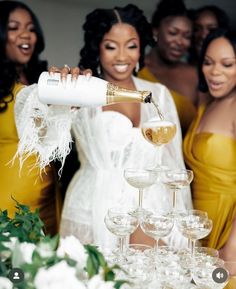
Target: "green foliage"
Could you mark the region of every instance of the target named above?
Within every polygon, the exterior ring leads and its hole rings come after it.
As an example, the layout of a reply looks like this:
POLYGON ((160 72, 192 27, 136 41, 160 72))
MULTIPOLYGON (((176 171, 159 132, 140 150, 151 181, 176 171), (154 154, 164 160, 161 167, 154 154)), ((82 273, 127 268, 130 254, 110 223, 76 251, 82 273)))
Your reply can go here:
POLYGON ((86 245, 84 246, 88 254, 88 256, 86 270, 88 274, 89 278, 90 278, 95 275, 98 274, 99 270, 100 267, 105 268, 107 267, 107 263, 104 258, 102 254, 97 250, 97 248, 91 245, 86 245))
MULTIPOLYGON (((32 258, 32 264, 22 264, 20 267, 25 273, 27 277, 24 281, 17 285, 17 289, 34 289, 34 279, 37 273, 40 268, 48 268, 62 261, 62 260, 66 261, 69 266, 74 267, 77 265, 76 261, 71 259, 67 256, 62 258, 57 256, 56 251, 59 244, 59 236, 50 237, 44 235, 43 230, 44 225, 39 216, 39 212, 37 209, 33 212, 30 211, 29 207, 21 204, 16 201, 16 212, 14 218, 9 218, 7 210, 4 211, 0 210, 0 276, 7 277, 13 261, 14 257, 18 257, 14 253, 19 243, 24 242, 32 243, 36 244, 36 248, 33 253, 32 258), (17 242, 14 249, 8 248, 7 244, 11 244, 11 237, 17 237, 17 242), (43 252, 49 254, 40 254, 43 252)), ((115 270, 120 270, 119 266, 115 265, 116 266, 109 267, 103 255, 95 246, 89 245, 84 245, 88 255, 85 271, 87 272, 89 279, 95 275, 102 272, 104 281, 113 281, 116 289, 119 289, 127 281, 121 280, 116 280, 115 270)))
POLYGON ((86 245, 84 246, 88 254, 88 257, 86 266, 86 270, 88 274, 89 278, 91 278, 95 275, 99 273, 101 267, 103 270, 103 279, 106 281, 111 281, 115 282, 115 288, 118 289, 125 283, 127 283, 127 281, 123 280, 116 280, 116 277, 115 270, 121 270, 121 268, 117 265, 110 267, 109 266, 101 252, 94 246, 90 245, 86 245))
MULTIPOLYGON (((17 210, 13 219, 10 219, 8 216, 7 210, 4 211, 0 210, 0 241, 9 241, 11 237, 16 237, 21 242, 27 242, 36 243, 40 241, 44 237, 43 230, 44 225, 40 218, 38 209, 35 210, 35 212, 31 212, 28 206, 20 204, 16 200, 16 208, 17 210)), ((4 249, 0 245, 0 251, 4 249)))

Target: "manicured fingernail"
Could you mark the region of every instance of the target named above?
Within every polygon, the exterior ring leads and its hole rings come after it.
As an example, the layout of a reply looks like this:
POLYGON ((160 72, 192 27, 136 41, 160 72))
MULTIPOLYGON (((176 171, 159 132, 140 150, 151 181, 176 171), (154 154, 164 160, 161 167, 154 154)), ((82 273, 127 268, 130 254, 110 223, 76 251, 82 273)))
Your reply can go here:
POLYGON ((92 74, 91 73, 87 73, 86 76, 86 80, 89 80, 91 78, 92 74))
POLYGON ((66 87, 66 80, 63 76, 62 79, 63 80, 61 80, 63 88, 65 89, 66 87))
POLYGON ((72 83, 73 87, 76 87, 77 81, 77 77, 76 76, 72 76, 72 83))

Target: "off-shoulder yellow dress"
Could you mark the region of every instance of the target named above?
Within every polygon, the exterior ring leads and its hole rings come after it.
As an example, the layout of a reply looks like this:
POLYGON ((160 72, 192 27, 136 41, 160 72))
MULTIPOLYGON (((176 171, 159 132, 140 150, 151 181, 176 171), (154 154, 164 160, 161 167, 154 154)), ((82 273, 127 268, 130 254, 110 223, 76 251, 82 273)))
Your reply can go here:
MULTIPOLYGON (((15 203, 14 199, 23 204, 30 206, 31 210, 40 209, 40 216, 45 223, 47 233, 53 234, 57 232, 60 210, 60 197, 56 180, 57 180, 56 173, 52 167, 47 167, 45 171, 40 175, 39 167, 35 167, 36 157, 37 156, 33 155, 26 159, 21 170, 20 170, 18 158, 16 159, 13 165, 9 163, 13 158, 16 152, 19 139, 17 133, 14 116, 14 106, 15 100, 8 104, 8 109, 4 112, 0 113, 0 193, 0 209, 3 210, 7 209, 10 216, 13 217, 15 210, 15 203)), ((14 100, 17 92, 21 89, 22 85, 16 84, 13 90, 14 100)))
POLYGON ((203 245, 219 249, 223 246, 228 238, 230 231, 232 222, 236 212, 236 140, 230 137, 221 134, 205 132, 196 133, 200 121, 205 110, 205 105, 201 105, 199 109, 196 119, 192 124, 184 140, 184 155, 186 163, 194 172, 194 179, 192 185, 192 189, 193 205, 195 209, 206 211, 211 219, 213 220, 213 228, 211 234, 203 241, 203 245))
MULTIPOLYGON (((196 115, 196 108, 188 98, 176 92, 177 91, 170 90, 171 93, 176 106, 176 107, 180 121, 182 132, 184 136, 187 131, 189 126, 196 115)), ((151 73, 147 67, 145 67, 139 71, 138 76, 139 77, 146 80, 153 82, 159 82, 157 78, 151 73)))

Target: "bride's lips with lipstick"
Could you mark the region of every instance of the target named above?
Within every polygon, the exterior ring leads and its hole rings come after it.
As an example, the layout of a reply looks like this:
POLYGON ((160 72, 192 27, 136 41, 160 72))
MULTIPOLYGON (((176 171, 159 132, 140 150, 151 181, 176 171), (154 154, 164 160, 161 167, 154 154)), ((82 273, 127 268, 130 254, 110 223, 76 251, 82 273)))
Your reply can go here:
POLYGON ((118 72, 123 73, 121 72, 126 72, 128 69, 129 65, 127 64, 117 64, 113 65, 114 69, 118 72))

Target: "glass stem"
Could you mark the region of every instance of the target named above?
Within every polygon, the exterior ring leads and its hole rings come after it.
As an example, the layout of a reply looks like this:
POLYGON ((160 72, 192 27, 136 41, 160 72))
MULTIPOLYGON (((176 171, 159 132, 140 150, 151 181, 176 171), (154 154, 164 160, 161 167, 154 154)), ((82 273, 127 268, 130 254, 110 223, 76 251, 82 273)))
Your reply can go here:
POLYGON ((191 253, 191 257, 194 258, 195 254, 195 246, 196 240, 191 239, 190 245, 191 253))
POLYGON ((126 241, 126 237, 120 237, 119 240, 119 249, 122 256, 124 254, 124 250, 126 241))
POLYGON ((139 208, 142 208, 143 198, 143 189, 140 188, 139 191, 139 208))
POLYGON ((162 165, 162 146, 157 146, 157 167, 161 167, 162 165))
POLYGON ((173 192, 173 211, 176 211, 177 205, 177 189, 174 189, 173 192))
POLYGON ((156 238, 155 241, 154 252, 155 250, 156 254, 159 246, 158 242, 159 244, 159 238, 156 238))
POLYGON ((188 238, 188 249, 192 250, 191 249, 191 239, 188 238))

